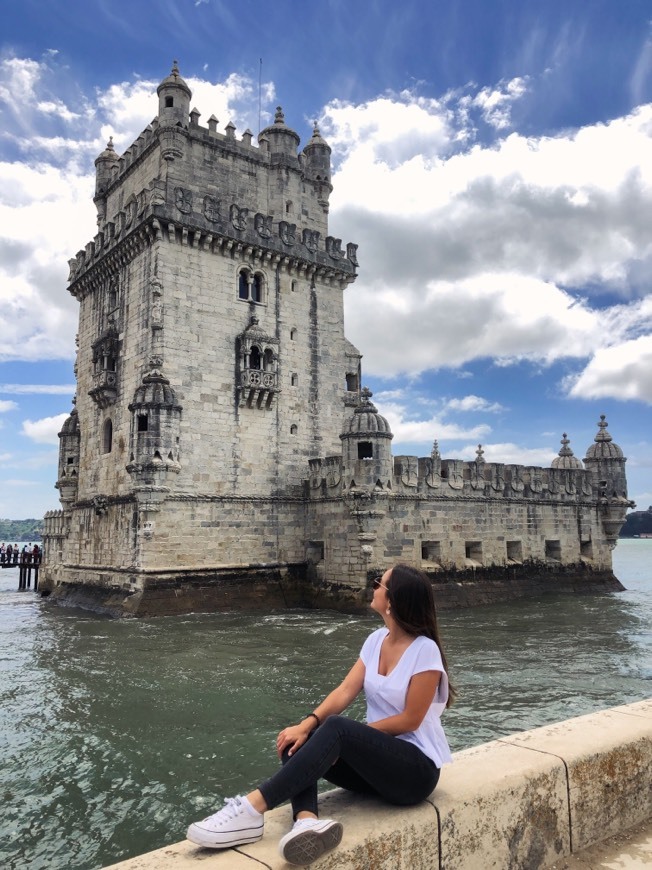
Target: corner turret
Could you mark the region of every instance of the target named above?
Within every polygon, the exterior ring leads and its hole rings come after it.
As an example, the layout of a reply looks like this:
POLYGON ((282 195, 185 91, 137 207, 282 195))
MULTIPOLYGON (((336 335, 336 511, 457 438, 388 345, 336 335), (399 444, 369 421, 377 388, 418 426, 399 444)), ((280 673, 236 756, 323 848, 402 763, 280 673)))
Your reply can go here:
POLYGON ((625 467, 626 459, 621 448, 615 443, 607 429, 608 424, 605 415, 601 415, 598 425, 598 431, 594 439, 594 443, 589 447, 584 461, 586 468, 592 471, 598 485, 600 496, 609 498, 618 497, 627 499, 627 485, 625 473, 625 467))
POLYGON ((167 489, 168 473, 178 474, 181 467, 179 463, 179 434, 182 408, 169 381, 159 370, 161 359, 153 358, 150 362, 150 369, 143 377, 141 385, 136 389, 133 401, 128 407, 132 415, 130 442, 130 461, 126 468, 134 483, 134 489, 149 488, 167 489))
POLYGON ((388 422, 371 402, 372 392, 366 387, 361 390, 361 402, 346 423, 344 431, 340 436, 343 446, 343 461, 344 481, 346 486, 356 488, 363 487, 383 490, 390 489, 393 472, 393 459, 391 451, 391 442, 393 436, 388 422))
POLYGON ((160 126, 180 126, 186 128, 189 122, 190 104, 192 93, 189 87, 180 74, 177 60, 174 60, 171 72, 159 85, 157 89, 159 100, 158 122, 160 126))
POLYGON ((302 153, 302 163, 306 178, 314 183, 317 187, 318 198, 321 205, 327 210, 329 197, 333 189, 331 182, 331 148, 321 136, 317 123, 315 121, 312 136, 302 153))
POLYGON ((179 160, 183 157, 189 126, 190 100, 193 93, 179 73, 177 61, 175 60, 170 74, 160 84, 157 89, 159 100, 159 109, 156 133, 158 137, 163 159, 167 161, 179 160))
POLYGON ((94 162, 96 169, 96 181, 94 201, 98 212, 97 221, 100 226, 106 218, 106 191, 110 184, 119 161, 119 157, 115 151, 113 143, 113 137, 111 136, 108 141, 105 149, 99 155, 94 162))
POLYGON ((104 195, 108 186, 110 183, 114 168, 119 161, 119 157, 115 150, 113 143, 113 137, 110 136, 105 148, 96 159, 94 162, 96 169, 96 181, 95 196, 96 198, 104 195))
POLYGON ((80 455, 80 431, 78 413, 74 405, 77 400, 73 399, 73 409, 64 422, 58 435, 59 443, 58 479, 54 487, 59 490, 59 498, 64 511, 71 508, 77 498, 80 455))
POLYGON ((267 148, 270 154, 272 164, 286 162, 289 158, 292 163, 298 162, 297 151, 300 141, 299 135, 285 124, 283 109, 279 105, 276 110, 274 124, 267 127, 259 134, 258 139, 260 144, 267 148))
POLYGON ((593 445, 588 448, 584 463, 586 468, 591 471, 597 488, 598 499, 605 535, 611 548, 615 546, 628 509, 636 506, 627 496, 627 485, 625 473, 626 459, 621 448, 614 442, 608 430, 605 415, 601 415, 593 445))

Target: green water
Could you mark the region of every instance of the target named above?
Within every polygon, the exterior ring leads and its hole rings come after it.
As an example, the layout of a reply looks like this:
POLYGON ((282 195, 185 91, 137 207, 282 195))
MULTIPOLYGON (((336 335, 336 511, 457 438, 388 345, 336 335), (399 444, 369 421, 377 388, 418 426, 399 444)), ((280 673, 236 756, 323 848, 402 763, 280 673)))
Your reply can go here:
MULTIPOLYGON (((207 814, 224 797, 248 789, 275 769, 274 737, 280 728, 309 711, 347 671, 367 634, 379 625, 377 618, 304 611, 202 615, 145 621, 114 621, 49 606, 31 592, 17 593, 17 571, 0 571, 0 742, 2 810, 0 821, 0 865, 11 870, 92 870, 182 838, 188 822, 207 814)), ((560 596, 441 614, 442 631, 460 699, 443 719, 453 751, 502 735, 652 695, 652 540, 621 541, 615 553, 616 570, 629 591, 618 595, 582 597, 560 596)), ((351 712, 362 719, 360 703, 351 712)))

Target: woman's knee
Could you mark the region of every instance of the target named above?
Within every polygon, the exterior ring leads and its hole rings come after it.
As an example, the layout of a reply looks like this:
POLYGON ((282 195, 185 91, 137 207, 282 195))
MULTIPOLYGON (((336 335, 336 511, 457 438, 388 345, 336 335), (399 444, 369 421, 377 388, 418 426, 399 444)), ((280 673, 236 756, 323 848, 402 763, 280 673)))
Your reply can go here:
POLYGON ((329 729, 338 728, 342 727, 346 723, 351 721, 346 717, 340 714, 335 714, 329 716, 320 727, 324 729, 327 725, 329 729))

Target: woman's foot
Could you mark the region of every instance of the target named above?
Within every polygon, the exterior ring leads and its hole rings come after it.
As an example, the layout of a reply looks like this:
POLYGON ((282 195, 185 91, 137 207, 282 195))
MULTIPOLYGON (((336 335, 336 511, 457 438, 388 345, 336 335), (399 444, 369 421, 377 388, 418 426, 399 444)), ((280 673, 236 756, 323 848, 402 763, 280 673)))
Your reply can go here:
POLYGON ((279 852, 288 863, 296 865, 307 865, 318 859, 326 851, 334 848, 341 842, 343 831, 343 825, 336 821, 327 819, 323 820, 311 818, 303 818, 296 821, 291 831, 282 838, 279 843, 279 852))
POLYGON ((187 839, 198 845, 208 848, 226 848, 254 842, 262 838, 264 827, 264 816, 253 808, 247 798, 238 796, 227 800, 223 808, 201 821, 191 824, 187 832, 187 839))

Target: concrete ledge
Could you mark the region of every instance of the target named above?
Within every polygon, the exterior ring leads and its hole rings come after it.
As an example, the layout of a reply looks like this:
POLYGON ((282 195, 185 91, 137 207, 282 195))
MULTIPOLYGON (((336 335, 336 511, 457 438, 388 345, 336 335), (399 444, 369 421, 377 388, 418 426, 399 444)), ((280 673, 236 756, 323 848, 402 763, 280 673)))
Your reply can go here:
MULTIPOLYGON (((399 808, 337 789, 320 798, 322 816, 342 819, 346 831, 341 846, 312 865, 320 870, 469 870, 542 869, 652 818, 652 699, 501 738, 455 754, 455 764, 444 768, 440 783, 431 797, 418 807, 399 808)), ((186 841, 113 865, 124 870, 186 870, 200 864, 208 870, 279 870, 288 866, 278 855, 277 842, 290 826, 290 810, 286 805, 266 814, 265 836, 259 843, 224 851, 203 850, 186 841)))

